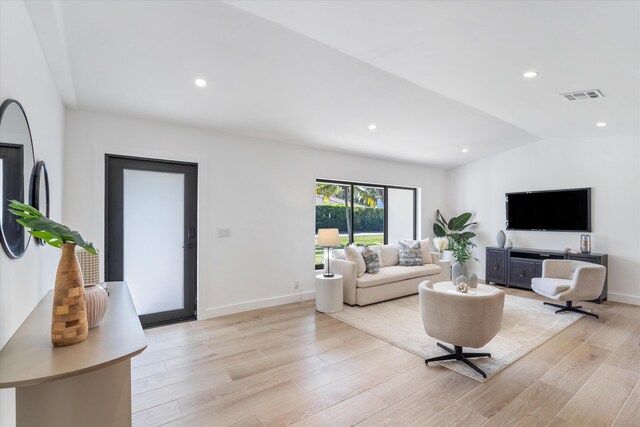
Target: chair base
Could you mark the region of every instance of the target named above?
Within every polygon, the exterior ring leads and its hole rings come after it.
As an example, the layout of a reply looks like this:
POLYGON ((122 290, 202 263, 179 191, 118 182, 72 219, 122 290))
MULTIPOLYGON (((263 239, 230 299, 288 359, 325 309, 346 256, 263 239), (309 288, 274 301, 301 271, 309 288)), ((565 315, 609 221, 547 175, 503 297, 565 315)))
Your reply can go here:
POLYGON ((566 305, 556 304, 548 302, 543 302, 544 305, 548 305, 556 307, 561 309, 555 312, 556 314, 561 312, 568 311, 575 312, 595 317, 597 319, 599 319, 599 316, 593 313, 581 310, 582 306, 573 306, 572 301, 566 301, 566 305))
POLYGON ((454 350, 444 345, 437 341, 437 345, 445 350, 451 354, 430 358, 425 360, 425 364, 432 362, 450 360, 459 360, 463 362, 473 369, 485 378, 486 378, 485 372, 481 370, 478 366, 471 362, 468 358, 487 357, 491 357, 491 353, 477 353, 463 352, 463 348, 460 346, 454 346, 454 350))

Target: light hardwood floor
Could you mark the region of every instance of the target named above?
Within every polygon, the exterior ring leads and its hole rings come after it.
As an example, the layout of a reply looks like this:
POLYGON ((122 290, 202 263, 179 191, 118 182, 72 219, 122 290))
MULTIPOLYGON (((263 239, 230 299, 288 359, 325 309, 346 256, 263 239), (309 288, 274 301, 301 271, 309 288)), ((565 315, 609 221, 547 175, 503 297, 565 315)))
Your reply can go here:
MULTIPOLYGON (((608 302, 602 305, 583 303, 600 315, 599 321, 586 316, 484 383, 479 382, 437 365, 424 366, 424 360, 314 310, 313 300, 218 318, 146 330, 149 345, 146 351, 132 360, 133 421, 135 426, 265 426, 293 424, 297 426, 529 426, 640 426, 640 307, 608 302)), ((506 288, 507 293, 539 299, 535 293, 506 288)))

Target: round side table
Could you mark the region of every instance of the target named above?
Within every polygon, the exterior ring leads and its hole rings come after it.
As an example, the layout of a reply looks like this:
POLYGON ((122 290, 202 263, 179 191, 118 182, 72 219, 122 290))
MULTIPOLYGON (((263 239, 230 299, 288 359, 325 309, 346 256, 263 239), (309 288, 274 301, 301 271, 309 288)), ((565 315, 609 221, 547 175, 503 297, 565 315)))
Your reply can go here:
POLYGON ((316 310, 320 312, 329 313, 340 311, 343 307, 343 276, 339 274, 336 274, 332 277, 326 277, 322 274, 316 275, 316 310))

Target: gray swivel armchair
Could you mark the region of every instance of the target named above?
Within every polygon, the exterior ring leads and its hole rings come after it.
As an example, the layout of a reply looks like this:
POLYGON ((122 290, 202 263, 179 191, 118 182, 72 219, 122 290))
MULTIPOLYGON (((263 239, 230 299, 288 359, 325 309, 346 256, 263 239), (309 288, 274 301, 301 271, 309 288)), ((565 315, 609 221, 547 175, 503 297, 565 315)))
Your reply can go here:
POLYGON ((567 311, 577 312, 599 318, 596 314, 582 310, 582 306, 574 306, 573 301, 579 300, 584 301, 593 300, 599 297, 603 288, 606 276, 606 267, 600 265, 584 262, 568 260, 544 260, 542 268, 542 277, 532 279, 532 289, 538 294, 554 300, 565 301, 565 305, 544 302, 544 304, 559 308, 556 313, 567 311))

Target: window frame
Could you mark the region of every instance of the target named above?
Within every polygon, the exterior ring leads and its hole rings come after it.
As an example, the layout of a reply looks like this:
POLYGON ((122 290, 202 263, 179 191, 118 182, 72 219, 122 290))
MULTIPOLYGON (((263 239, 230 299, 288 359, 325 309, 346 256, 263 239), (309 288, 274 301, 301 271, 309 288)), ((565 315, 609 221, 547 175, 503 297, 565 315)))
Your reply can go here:
MULTIPOLYGON (((333 184, 340 185, 350 186, 350 221, 352 225, 349 237, 349 244, 354 243, 354 204, 355 186, 383 188, 384 210, 384 221, 383 244, 388 244, 388 189, 394 189, 409 190, 413 191, 413 240, 417 240, 417 188, 401 186, 349 181, 329 179, 316 178, 316 188, 319 183, 333 184)), ((324 263, 315 264, 315 270, 324 269, 324 263)))

